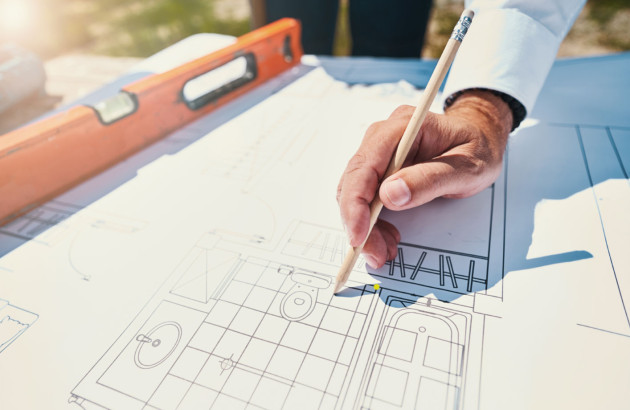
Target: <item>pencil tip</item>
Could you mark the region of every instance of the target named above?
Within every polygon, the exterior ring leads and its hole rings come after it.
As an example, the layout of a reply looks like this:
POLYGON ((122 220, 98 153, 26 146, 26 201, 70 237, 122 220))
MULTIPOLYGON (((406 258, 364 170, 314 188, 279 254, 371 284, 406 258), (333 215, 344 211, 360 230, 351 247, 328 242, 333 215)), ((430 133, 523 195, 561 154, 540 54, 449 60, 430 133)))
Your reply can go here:
POLYGON ((344 282, 342 282, 338 281, 335 286, 334 293, 335 294, 337 294, 341 289, 344 285, 344 282))

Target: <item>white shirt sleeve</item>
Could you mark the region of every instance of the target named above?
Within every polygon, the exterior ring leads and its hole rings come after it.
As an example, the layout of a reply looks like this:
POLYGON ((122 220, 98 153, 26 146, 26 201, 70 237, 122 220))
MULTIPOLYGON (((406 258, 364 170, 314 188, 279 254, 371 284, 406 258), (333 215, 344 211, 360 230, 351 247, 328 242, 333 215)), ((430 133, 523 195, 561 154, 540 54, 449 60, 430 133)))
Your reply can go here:
POLYGON ((572 25, 586 0, 466 0, 466 6, 476 11, 473 21, 463 41, 448 78, 443 94, 445 98, 458 91, 471 88, 487 88, 503 92, 519 100, 525 106, 527 113, 531 111, 553 62, 560 44, 572 25))

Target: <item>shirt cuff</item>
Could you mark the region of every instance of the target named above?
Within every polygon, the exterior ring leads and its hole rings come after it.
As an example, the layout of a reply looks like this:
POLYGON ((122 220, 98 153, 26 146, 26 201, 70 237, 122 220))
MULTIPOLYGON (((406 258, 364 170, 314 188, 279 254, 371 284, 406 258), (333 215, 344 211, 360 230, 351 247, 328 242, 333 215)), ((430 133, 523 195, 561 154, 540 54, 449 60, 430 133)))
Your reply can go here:
POLYGON ((494 9, 481 11, 475 17, 458 53, 450 72, 443 94, 445 98, 456 92, 471 88, 485 88, 502 92, 513 97, 523 104, 527 112, 531 111, 553 62, 562 38, 555 35, 539 22, 515 9, 494 9))

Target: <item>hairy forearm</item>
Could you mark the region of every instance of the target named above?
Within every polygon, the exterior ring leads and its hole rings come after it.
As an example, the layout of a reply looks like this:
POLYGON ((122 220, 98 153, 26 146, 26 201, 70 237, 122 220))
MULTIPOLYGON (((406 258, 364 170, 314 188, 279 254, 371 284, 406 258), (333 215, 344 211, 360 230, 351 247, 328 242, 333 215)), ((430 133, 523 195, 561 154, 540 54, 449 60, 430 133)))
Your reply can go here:
POLYGON ((445 114, 448 116, 456 116, 467 120, 471 126, 479 130, 486 136, 485 141, 487 144, 486 148, 491 151, 493 155, 500 155, 495 160, 501 160, 506 146, 508 137, 513 125, 513 117, 512 112, 506 102, 492 92, 485 90, 468 90, 453 102, 453 104, 446 109, 445 114))

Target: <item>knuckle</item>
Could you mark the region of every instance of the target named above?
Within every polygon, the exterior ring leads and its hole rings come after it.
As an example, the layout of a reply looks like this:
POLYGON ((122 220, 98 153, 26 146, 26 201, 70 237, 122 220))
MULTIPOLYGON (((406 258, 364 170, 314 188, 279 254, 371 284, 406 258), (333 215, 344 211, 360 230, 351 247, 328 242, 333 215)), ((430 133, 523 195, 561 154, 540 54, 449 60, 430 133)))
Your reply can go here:
POLYGON ((373 135, 379 135, 382 127, 383 123, 382 121, 378 121, 369 125, 365 133, 365 137, 368 138, 373 135))
POLYGON ((346 168, 346 175, 349 175, 355 173, 360 170, 364 168, 367 163, 367 158, 364 154, 360 153, 356 153, 350 159, 346 168))
POLYGON ((394 110, 390 116, 391 117, 399 117, 408 116, 412 114, 414 109, 414 107, 409 105, 401 105, 394 109, 394 110))

